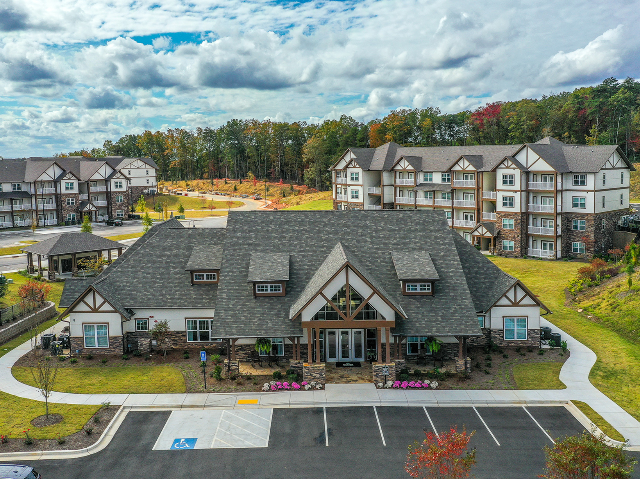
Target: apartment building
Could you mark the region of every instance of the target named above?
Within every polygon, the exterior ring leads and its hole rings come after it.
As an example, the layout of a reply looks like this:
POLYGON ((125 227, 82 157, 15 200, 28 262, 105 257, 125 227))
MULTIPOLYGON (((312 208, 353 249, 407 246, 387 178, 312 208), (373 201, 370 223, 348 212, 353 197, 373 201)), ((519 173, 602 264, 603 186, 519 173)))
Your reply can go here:
POLYGON ((110 218, 124 218, 130 209, 130 205, 142 194, 155 192, 157 187, 155 162, 148 158, 126 158, 122 157, 90 158, 79 157, 49 158, 34 157, 25 159, 0 159, 0 228, 29 226, 35 221, 38 226, 45 226, 80 222, 85 214, 93 221, 105 221, 110 218))
POLYGON ((553 259, 570 256, 586 257, 607 252, 612 246, 611 235, 620 216, 627 214, 629 207, 629 179, 633 166, 617 145, 569 145, 549 137, 534 143, 515 145, 490 145, 435 147, 403 147, 394 143, 388 143, 378 148, 354 148, 347 150, 331 168, 333 189, 334 209, 442 209, 450 226, 482 250, 505 256, 529 256, 553 259))

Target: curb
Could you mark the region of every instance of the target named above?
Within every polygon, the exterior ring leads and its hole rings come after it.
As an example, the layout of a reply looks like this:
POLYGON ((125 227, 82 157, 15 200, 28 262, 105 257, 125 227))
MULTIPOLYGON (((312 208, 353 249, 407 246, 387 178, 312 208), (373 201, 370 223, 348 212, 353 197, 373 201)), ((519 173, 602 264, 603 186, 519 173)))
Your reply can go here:
MULTIPOLYGON (((611 447, 621 447, 625 446, 625 443, 612 439, 608 436, 579 409, 572 401, 568 401, 566 408, 580 423, 581 425, 595 437, 601 437, 605 443, 611 447)), ((640 446, 633 446, 624 448, 627 450, 632 451, 640 451, 640 446)))

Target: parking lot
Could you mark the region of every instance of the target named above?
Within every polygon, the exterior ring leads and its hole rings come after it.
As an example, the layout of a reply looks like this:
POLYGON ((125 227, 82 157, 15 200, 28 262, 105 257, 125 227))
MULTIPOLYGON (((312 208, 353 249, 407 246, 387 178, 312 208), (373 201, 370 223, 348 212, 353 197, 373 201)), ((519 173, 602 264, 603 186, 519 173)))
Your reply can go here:
POLYGON ((559 437, 580 433, 584 429, 564 407, 361 407, 264 409, 192 410, 129 413, 109 446, 101 452, 80 459, 39 461, 36 465, 45 479, 131 477, 193 478, 197 477, 268 478, 323 478, 336 476, 401 478, 408 477, 403 469, 408 444, 424 439, 424 431, 442 432, 453 426, 475 432, 470 444, 477 449, 477 464, 474 469, 474 478, 532 478, 543 472, 544 462, 543 447, 559 437))

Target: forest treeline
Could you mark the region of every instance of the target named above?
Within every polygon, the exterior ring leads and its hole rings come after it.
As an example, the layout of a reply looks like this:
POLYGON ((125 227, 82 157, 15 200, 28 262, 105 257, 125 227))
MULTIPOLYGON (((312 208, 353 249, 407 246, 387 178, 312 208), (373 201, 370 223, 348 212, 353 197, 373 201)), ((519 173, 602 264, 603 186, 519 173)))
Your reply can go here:
POLYGON ((633 161, 640 161, 640 82, 628 78, 622 82, 610 77, 601 84, 533 99, 491 103, 472 111, 444 114, 438 108, 398 109, 383 118, 364 123, 344 115, 338 120, 326 120, 319 124, 234 119, 217 128, 174 129, 124 136, 115 142, 105 141, 102 147, 66 153, 57 156, 78 155, 100 157, 112 155, 152 157, 159 166, 158 178, 162 180, 178 180, 257 177, 300 183, 322 190, 330 186, 329 168, 348 147, 376 147, 391 141, 407 146, 471 145, 480 144, 517 144, 536 141, 546 136, 552 136, 567 143, 588 144, 618 144, 633 161))

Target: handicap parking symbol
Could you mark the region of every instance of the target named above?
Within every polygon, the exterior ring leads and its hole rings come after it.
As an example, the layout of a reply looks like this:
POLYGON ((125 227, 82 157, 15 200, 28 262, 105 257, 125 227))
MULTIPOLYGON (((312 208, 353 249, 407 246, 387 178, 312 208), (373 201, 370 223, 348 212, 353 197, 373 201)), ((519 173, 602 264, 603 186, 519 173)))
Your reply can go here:
POLYGON ((197 438, 178 438, 174 439, 173 443, 170 449, 172 450, 187 449, 194 449, 196 444, 197 438))

